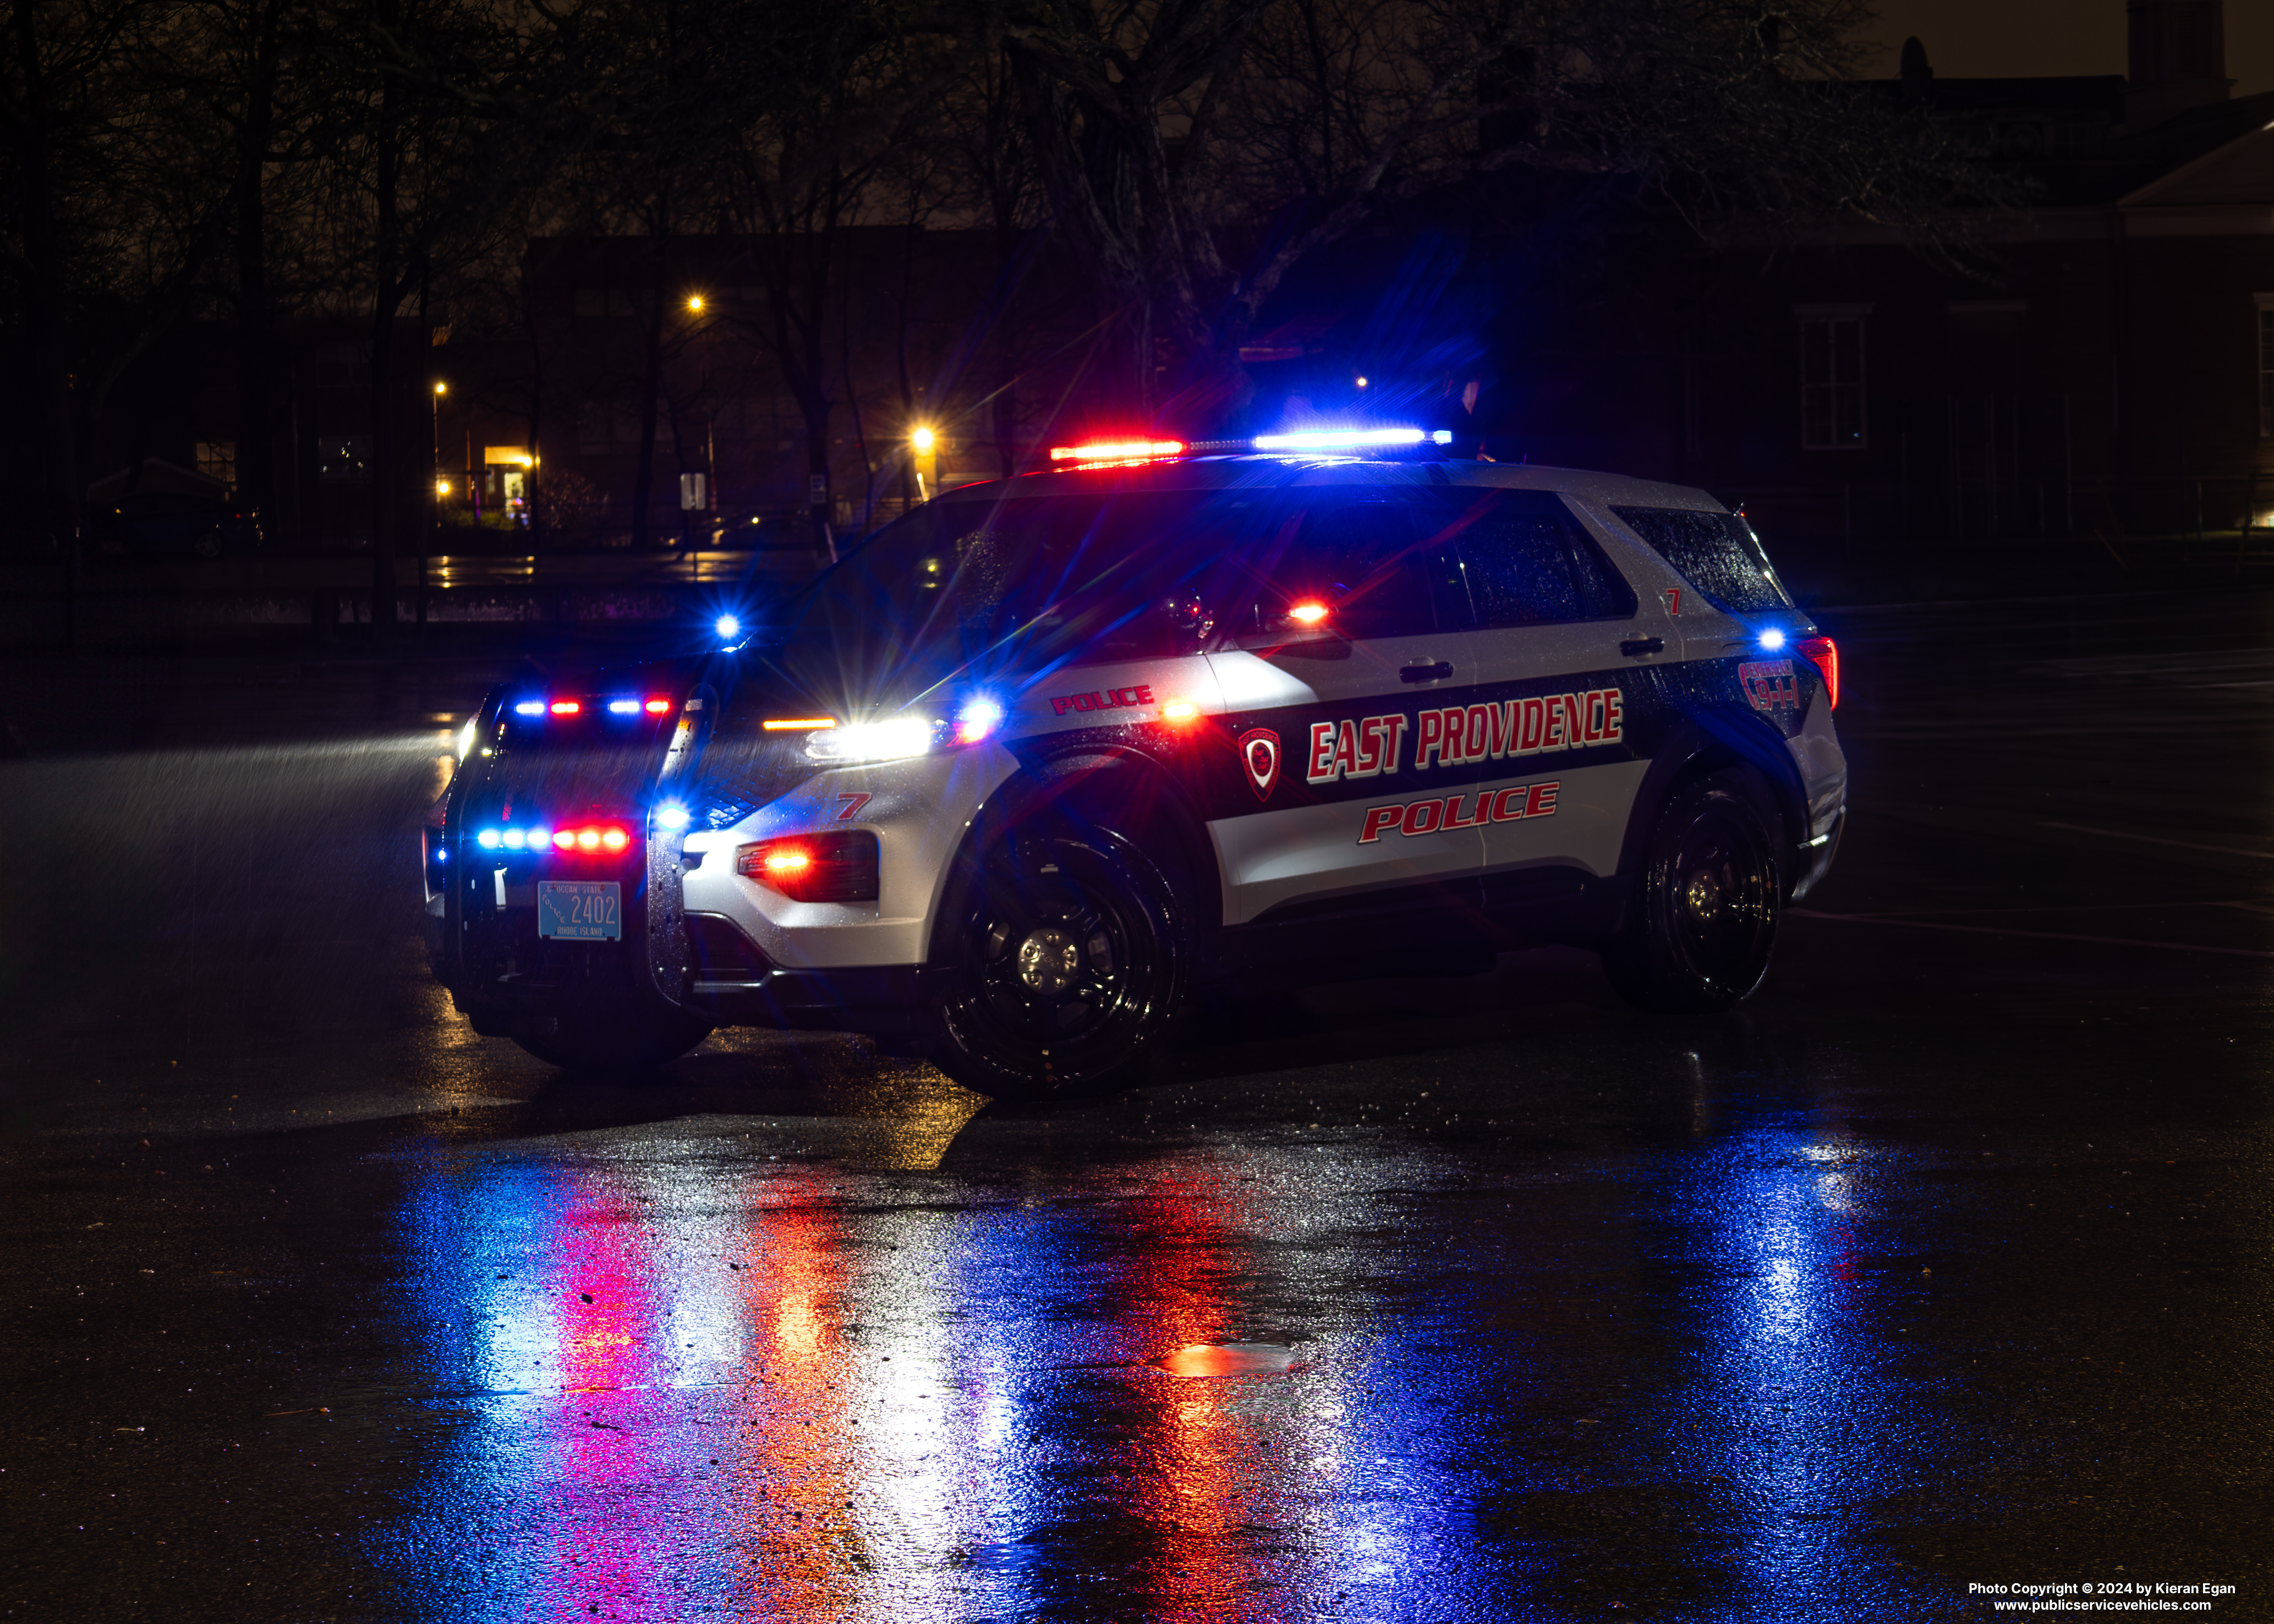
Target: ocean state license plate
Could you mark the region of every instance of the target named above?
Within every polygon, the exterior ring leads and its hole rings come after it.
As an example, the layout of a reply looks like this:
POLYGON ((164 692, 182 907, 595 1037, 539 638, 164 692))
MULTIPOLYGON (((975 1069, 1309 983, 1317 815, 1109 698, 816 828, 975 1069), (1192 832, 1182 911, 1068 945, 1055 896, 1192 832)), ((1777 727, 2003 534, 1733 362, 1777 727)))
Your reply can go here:
POLYGON ((541 937, 595 941, 621 939, 621 907, 620 884, 616 882, 571 882, 539 881, 537 886, 538 933, 541 937))

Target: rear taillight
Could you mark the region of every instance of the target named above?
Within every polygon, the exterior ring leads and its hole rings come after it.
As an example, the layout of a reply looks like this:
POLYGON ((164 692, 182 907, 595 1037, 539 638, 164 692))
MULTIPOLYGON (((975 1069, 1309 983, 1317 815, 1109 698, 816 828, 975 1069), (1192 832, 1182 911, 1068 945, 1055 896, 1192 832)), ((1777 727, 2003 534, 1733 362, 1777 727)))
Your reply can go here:
POLYGON ((1834 640, 1825 636, 1811 636, 1799 639, 1795 645, 1797 651, 1817 667, 1822 676, 1830 706, 1836 710, 1840 698, 1840 671, 1838 652, 1834 640))
POLYGON ((737 851, 736 871, 794 900, 803 902, 875 901, 878 897, 878 841, 871 831, 851 831, 781 838, 742 846, 737 851))

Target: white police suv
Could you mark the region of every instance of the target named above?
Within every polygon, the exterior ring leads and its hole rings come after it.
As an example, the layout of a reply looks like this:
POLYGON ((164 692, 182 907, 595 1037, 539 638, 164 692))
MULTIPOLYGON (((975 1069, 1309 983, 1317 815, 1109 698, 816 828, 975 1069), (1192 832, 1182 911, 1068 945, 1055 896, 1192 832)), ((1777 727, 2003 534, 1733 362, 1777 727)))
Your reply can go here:
POLYGON ((1052 472, 957 490, 875 535, 766 627, 701 659, 504 687, 485 704, 425 847, 433 968, 475 1026, 567 1067, 651 1066, 728 1024, 861 1031, 996 1095, 1049 1096, 1136 1079, 1208 991, 1485 966, 1496 951, 1557 941, 1595 947, 1617 989, 1646 1008, 1711 1011, 1747 997, 1764 979, 1781 910, 1827 871, 1845 817, 1836 649, 1791 602, 1747 523, 1701 492, 1598 473, 1449 461, 1330 440, 1246 455, 1187 456, 1158 441, 1066 448, 1052 472))

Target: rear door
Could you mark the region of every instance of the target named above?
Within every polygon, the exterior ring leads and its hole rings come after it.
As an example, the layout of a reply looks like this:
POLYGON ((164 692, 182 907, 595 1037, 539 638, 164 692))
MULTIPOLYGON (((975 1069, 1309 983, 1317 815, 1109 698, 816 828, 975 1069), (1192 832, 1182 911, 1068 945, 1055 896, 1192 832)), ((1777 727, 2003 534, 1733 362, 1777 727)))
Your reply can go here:
POLYGON ((1478 628, 1471 637, 1475 685, 1457 715, 1449 710, 1434 730, 1477 775, 1486 900, 1490 906, 1568 891, 1573 869, 1596 877, 1615 874, 1633 803, 1647 767, 1645 750, 1654 721, 1666 709, 1657 666, 1678 664, 1682 647, 1663 603, 1640 598, 1555 492, 1451 487, 1427 496, 1465 578, 1478 628))
POLYGON ((1224 882, 1224 922, 1239 925, 1298 904, 1370 900, 1391 906, 1472 908, 1482 841, 1472 822, 1444 814, 1447 790, 1472 790, 1477 772, 1465 764, 1419 764, 1415 709, 1472 680, 1465 596, 1447 548, 1423 531, 1400 491, 1316 486, 1270 497, 1212 575, 1205 596, 1216 622, 1210 661, 1222 691, 1225 745, 1200 792, 1224 882))

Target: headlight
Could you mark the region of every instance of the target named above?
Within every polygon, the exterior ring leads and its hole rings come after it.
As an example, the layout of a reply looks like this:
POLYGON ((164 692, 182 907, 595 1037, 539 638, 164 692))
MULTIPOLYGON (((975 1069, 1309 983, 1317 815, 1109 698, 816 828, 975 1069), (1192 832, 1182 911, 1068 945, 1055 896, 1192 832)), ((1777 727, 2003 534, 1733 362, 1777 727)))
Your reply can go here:
POLYGON ((471 749, 476 734, 478 718, 471 718, 461 731, 457 744, 456 756, 462 763, 471 749))
POLYGON ((913 717, 900 717, 880 721, 846 725, 811 734, 804 748, 809 760, 833 764, 885 762, 918 756, 931 750, 945 733, 945 724, 913 717))
POLYGON ((804 749, 809 760, 836 765, 885 762, 911 758, 944 748, 975 744, 990 736, 1005 718, 1004 707, 991 698, 974 697, 960 704, 951 718, 935 718, 905 715, 871 722, 843 725, 809 734, 804 749))

